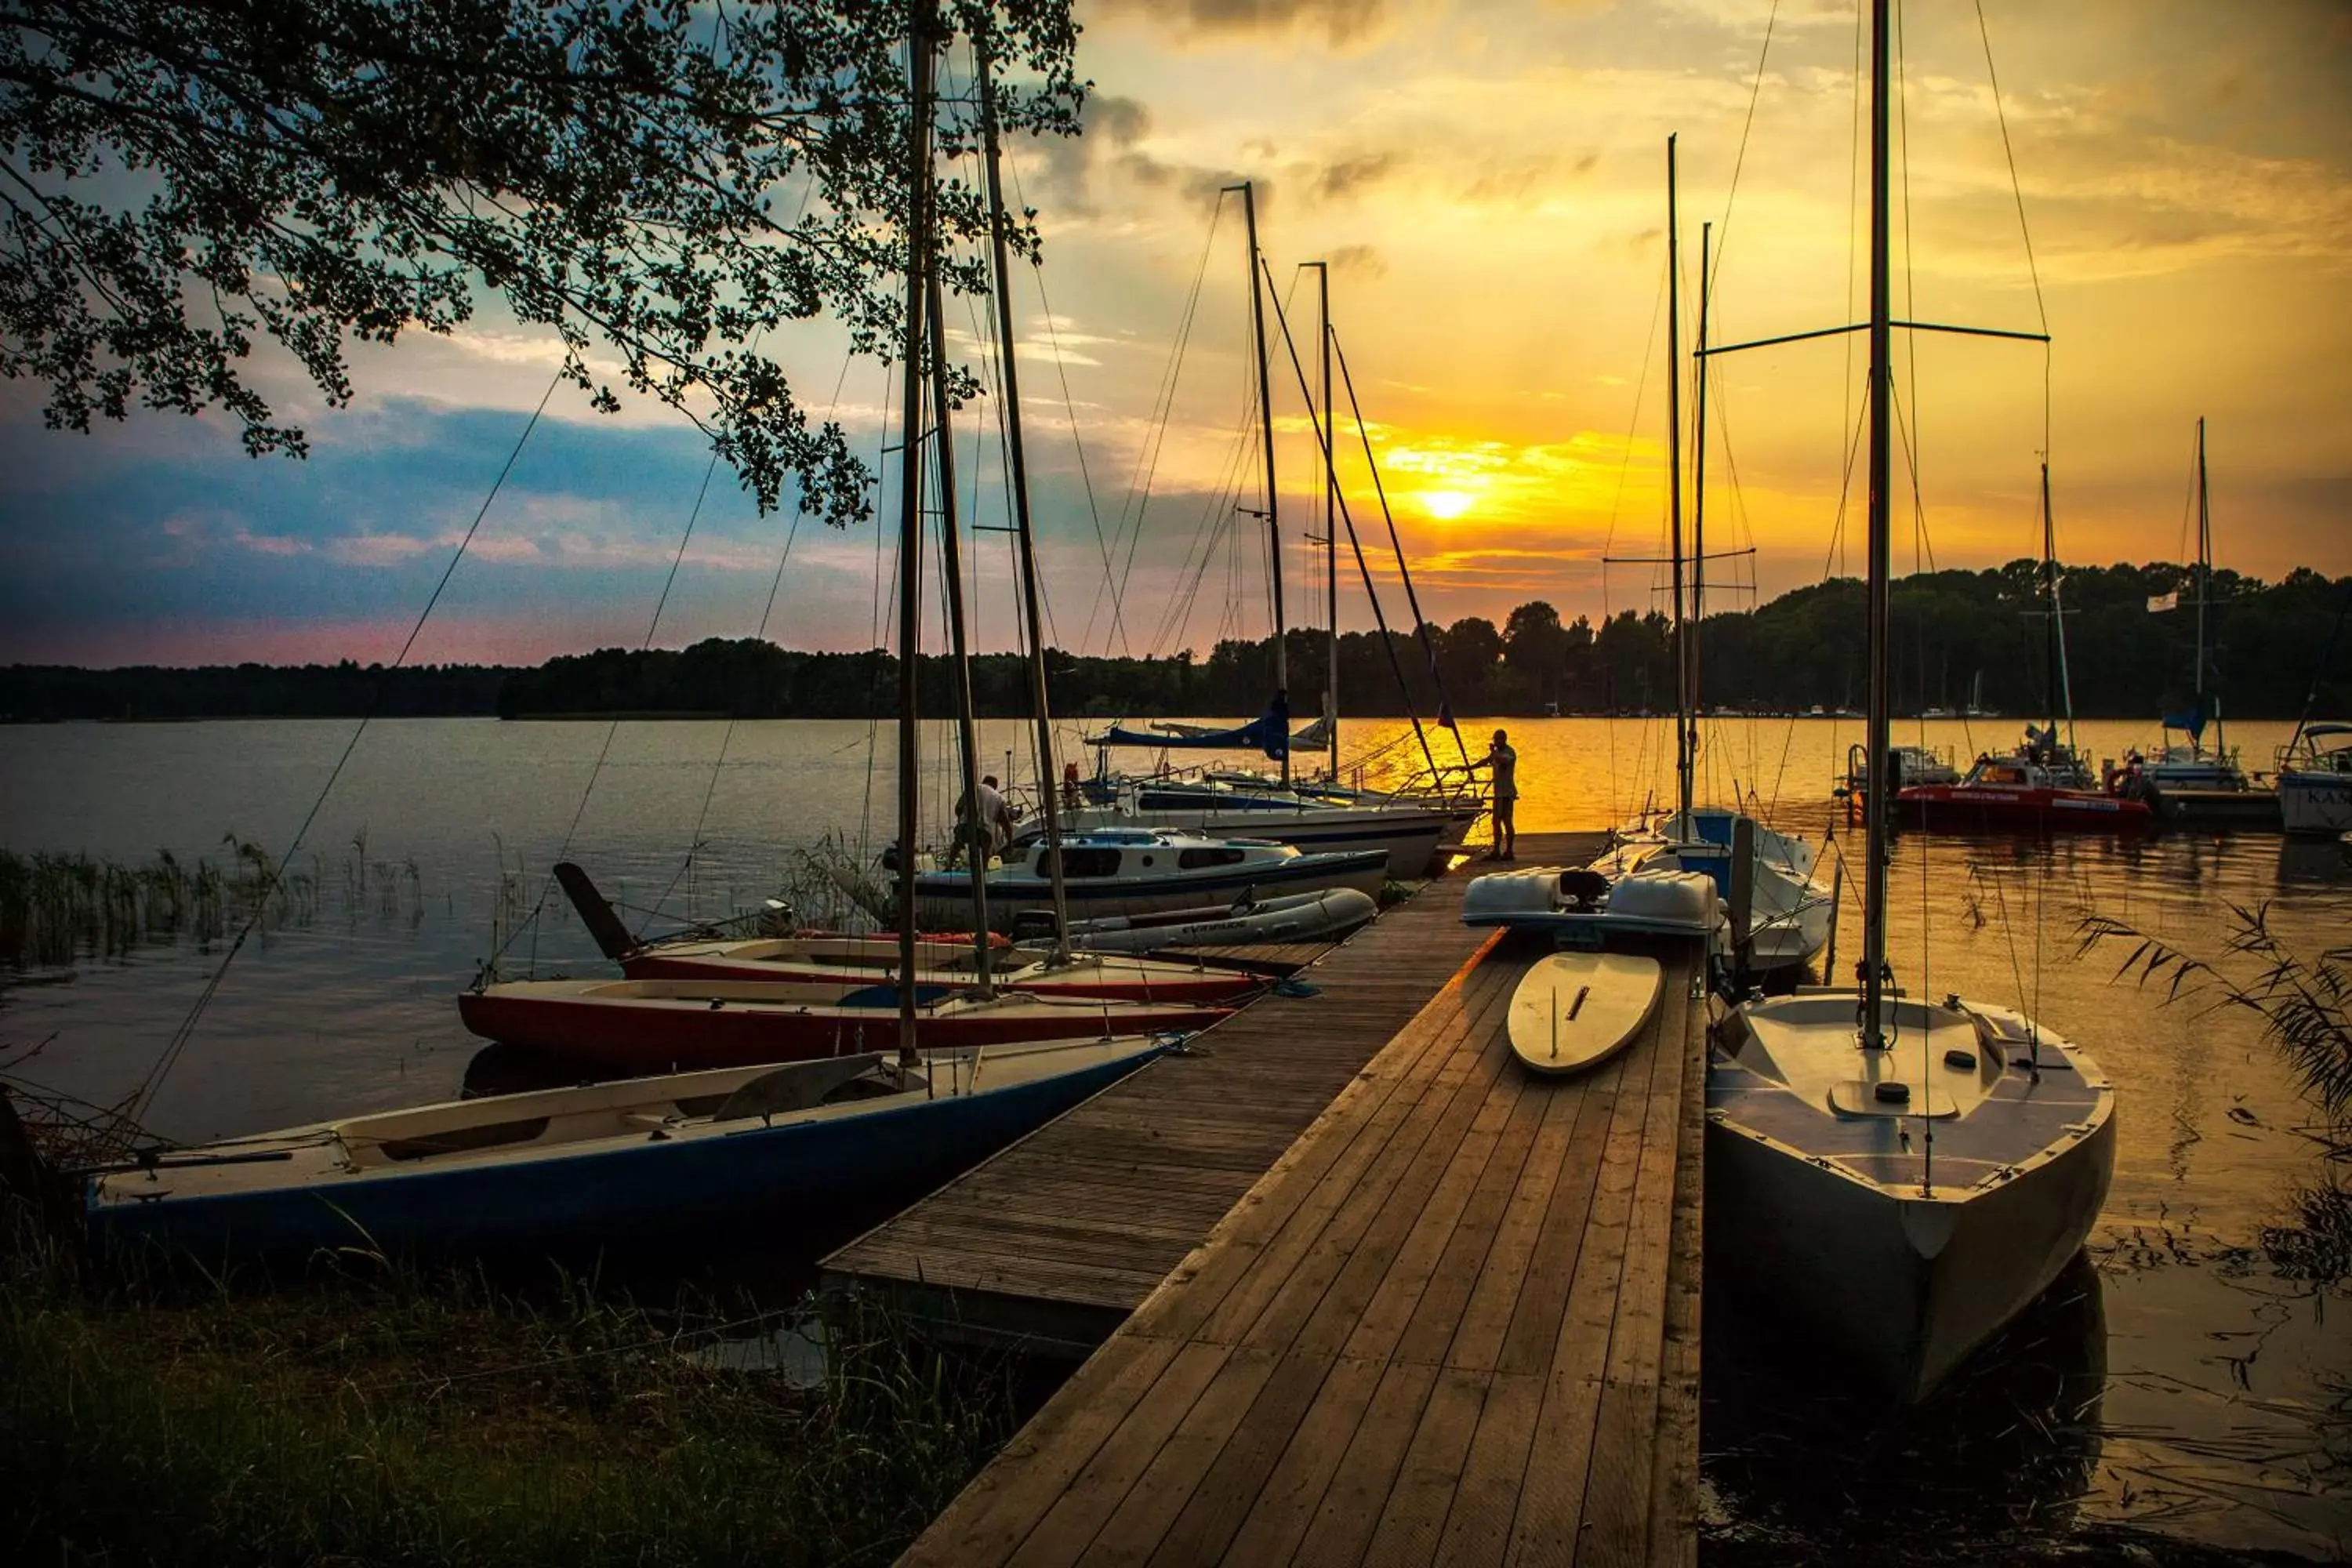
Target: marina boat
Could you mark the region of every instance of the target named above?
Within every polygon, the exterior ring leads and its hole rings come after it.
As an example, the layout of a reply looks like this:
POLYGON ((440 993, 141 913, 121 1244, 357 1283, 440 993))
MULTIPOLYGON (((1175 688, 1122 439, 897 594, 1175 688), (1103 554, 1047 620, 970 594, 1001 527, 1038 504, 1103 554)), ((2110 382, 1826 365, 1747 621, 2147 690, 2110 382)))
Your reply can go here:
MULTIPOLYGON (((1075 924, 1106 916, 1137 917, 1276 895, 1342 888, 1376 897, 1389 874, 1390 857, 1378 847, 1306 854, 1294 846, 1253 838, 1223 838, 1176 830, 1128 827, 1071 830, 1063 838, 1058 864, 1069 920, 1075 924)), ((1055 850, 1041 839, 1015 847, 1010 859, 983 872, 990 919, 995 929, 1013 929, 1024 917, 1052 912, 1055 850)), ((971 910, 972 872, 968 868, 924 870, 915 877, 916 918, 920 924, 954 921, 971 910)))
MULTIPOLYGON (((1769 1315, 1838 1384, 1916 1402, 2043 1291, 2080 1251, 2112 1180, 2116 1141, 2114 1091, 2084 1052, 2037 1022, 2008 1008, 1948 995, 1940 1004, 1903 994, 1891 973, 1886 925, 1891 830, 1885 811, 1866 815, 1859 985, 1743 1002, 1717 1027, 1706 1081, 1706 1241, 1709 1283, 1769 1315)), ((1867 627, 1868 755, 1883 756, 1891 743, 1890 615, 1894 418, 1889 203, 1889 0, 1872 0, 1867 627)))
POLYGON ((1549 933, 1567 946, 1601 947, 1616 937, 1669 936, 1696 938, 1719 955, 1727 950, 1725 914, 1713 877, 1661 867, 1641 868, 1613 879, 1590 869, 1547 867, 1486 874, 1474 879, 1465 890, 1462 921, 1468 926, 1549 933))
POLYGON ((1283 788, 1241 787, 1209 780, 1150 777, 1122 780, 1109 777, 1095 787, 1100 802, 1067 813, 1067 823, 1074 833, 1159 828, 1208 839, 1245 838, 1287 846, 1307 854, 1353 854, 1376 849, 1382 853, 1385 877, 1406 880, 1426 876, 1440 844, 1484 809, 1461 805, 1435 807, 1406 798, 1367 804, 1337 804, 1283 788))
MULTIPOLYGON (((1961 776, 1948 751, 1939 751, 1921 743, 1893 747, 1901 783, 1906 785, 1949 784, 1958 783, 1961 776)), ((1858 795, 1867 795, 1869 766, 1861 746, 1850 748, 1844 787, 1858 795)))
POLYGON ((934 1051, 908 1067, 872 1051, 817 1061, 695 1072, 445 1103, 347 1118, 178 1150, 88 1180, 83 1206, 92 1243, 112 1252, 153 1246, 215 1260, 226 1254, 301 1254, 332 1248, 481 1251, 517 1244, 599 1246, 698 1232, 766 1237, 801 1229, 881 1193, 919 1191, 970 1165, 1129 1073, 1168 1047, 1166 1037, 1130 1037, 934 1051))
POLYGON ((2288 834, 2326 836, 2352 832, 2352 723, 2325 721, 2299 726, 2296 735, 2280 753, 2277 795, 2283 826, 2288 834))
MULTIPOLYGON (((459 1012, 466 1027, 478 1037, 610 1070, 646 1073, 856 1055, 897 1037, 901 987, 893 983, 696 980, 540 980, 502 983, 460 995, 459 1012)), ((1227 1010, 1176 1002, 1120 1001, 1006 992, 987 997, 966 989, 918 984, 912 990, 918 1046, 932 1049, 1160 1032, 1191 1033, 1218 1020, 1227 1010)))
MULTIPOLYGON (((2219 693, 2207 688, 2211 667, 2207 632, 2208 612, 2211 605, 2211 537, 2204 418, 2197 421, 2195 507, 2198 524, 2198 558, 2191 584, 2195 618, 2192 695, 2187 710, 2161 716, 2162 742, 2149 752, 2130 753, 2114 787, 2145 800, 2167 821, 2233 821, 2276 826, 2276 805, 2268 792, 2253 792, 2224 735, 2219 693), (2212 731, 2212 745, 2204 744, 2207 729, 2212 731)), ((2148 602, 2151 613, 2168 612, 2179 606, 2176 591, 2148 602)))
POLYGON ((1335 938, 1374 917, 1378 909, 1376 900, 1355 889, 1330 889, 1264 900, 1240 900, 1228 907, 1173 910, 1140 916, 1106 916, 1072 923, 1071 936, 1090 953, 1118 952, 1146 953, 1177 949, 1298 942, 1335 938))
POLYGON ((2124 833, 2145 831, 2156 826, 2156 816, 2147 801, 2104 790, 2082 788, 2071 782, 2076 775, 2069 763, 2036 760, 2030 752, 1980 759, 1957 784, 1906 786, 1896 793, 1896 816, 1901 822, 1932 831, 2086 832, 2124 833))
MULTIPOLYGON (((685 939, 638 944, 580 867, 564 862, 555 874, 605 955, 619 963, 625 977, 635 980, 845 983, 862 986, 890 984, 898 973, 898 940, 895 933, 824 933, 740 939, 685 939)), ((1189 964, 1095 951, 1070 952, 1045 958, 992 949, 987 979, 993 986, 1010 992, 1126 1001, 1172 1001, 1205 1005, 1239 1004, 1256 990, 1249 977, 1189 964)), ((918 942, 916 984, 929 988, 970 988, 981 980, 980 949, 968 936, 957 940, 918 942)))

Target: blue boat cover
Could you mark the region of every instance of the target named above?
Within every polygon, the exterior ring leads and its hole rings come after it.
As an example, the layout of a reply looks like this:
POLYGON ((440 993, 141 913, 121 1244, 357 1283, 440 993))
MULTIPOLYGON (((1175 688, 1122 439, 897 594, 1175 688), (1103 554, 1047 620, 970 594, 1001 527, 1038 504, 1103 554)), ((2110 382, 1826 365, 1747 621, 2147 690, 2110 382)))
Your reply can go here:
POLYGON ((2166 714, 2160 720, 2163 729, 2183 731, 2189 734, 2193 743, 2201 738, 2201 732, 2208 723, 2210 716, 2205 700, 2201 697, 2185 712, 2166 714))
POLYGON ((1289 712, 1286 693, 1276 692, 1259 719, 1233 730, 1179 735, 1152 731, 1136 731, 1116 725, 1100 736, 1090 738, 1088 744, 1168 749, 1238 750, 1254 749, 1276 761, 1287 756, 1289 745, 1289 712))

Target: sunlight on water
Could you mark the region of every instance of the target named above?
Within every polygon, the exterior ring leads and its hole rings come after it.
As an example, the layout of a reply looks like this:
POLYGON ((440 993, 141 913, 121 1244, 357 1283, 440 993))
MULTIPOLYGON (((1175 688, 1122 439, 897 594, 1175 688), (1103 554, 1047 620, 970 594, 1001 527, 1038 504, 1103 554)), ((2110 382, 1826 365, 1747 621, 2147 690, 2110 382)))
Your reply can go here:
MULTIPOLYGON (((1899 837, 1892 878, 1890 946, 1903 984, 2016 1004, 2091 1052, 2120 1089, 2117 1178, 2085 1272, 2021 1329, 2021 1344, 1877 1445, 1915 1463, 1878 1477, 1916 1495, 1904 1527, 1978 1529, 1995 1519, 2060 1535, 2075 1521, 2130 1521, 2189 1538, 2333 1556, 2352 1546, 2352 1347, 2340 1235, 2331 1268, 2299 1212, 2325 1174, 2311 1108, 2252 1016, 2118 977, 2127 946, 2077 956, 2079 920, 2095 910, 2209 958, 2225 948, 2233 906, 2267 909, 2272 931, 2306 956, 2352 933, 2352 870, 2335 844, 2170 834, 2137 842, 1899 837)), ((889 835, 890 732, 857 722, 625 722, 589 791, 605 725, 415 720, 373 725, 291 866, 316 878, 316 910, 257 936, 230 969, 149 1119, 162 1134, 192 1140, 455 1095, 477 1050, 451 1005, 520 914, 552 898, 507 949, 504 973, 608 973, 546 876, 564 846, 649 930, 747 907, 778 886, 796 847, 829 832, 870 856, 889 835)), ((159 849, 223 859, 225 833, 283 851, 352 731, 349 722, 0 727, 0 847, 145 860, 159 849)), ((0 1058, 47 1042, 22 1075, 102 1103, 135 1086, 181 1023, 222 952, 184 942, 0 981, 0 1058)), ((1524 832, 1604 827, 1672 792, 1672 731, 1663 721, 1513 720, 1524 832)), ((1709 1323, 1707 1476, 1727 1542, 1832 1516, 1808 1435, 1739 1406, 1736 1325, 1709 1323)), ((1752 794, 1777 826, 1827 843, 1823 873, 1862 850, 1828 796, 1858 721, 1711 721, 1699 765, 1701 799, 1752 794)), ((1422 766, 1420 745, 1400 721, 1347 723, 1341 750, 1376 786, 1422 766)), ((2015 722, 1900 724, 1896 738, 1971 754, 2013 739, 2015 722)), ((992 767, 1021 782, 1022 725, 986 723, 981 751, 992 767)), ((2142 724, 2083 724, 2080 743, 2095 760, 2151 738, 2142 724)), ((2246 764, 2265 769, 2287 725, 2232 725, 2246 764)), ((945 821, 950 787, 927 763, 926 820, 945 821)), ((1839 950, 1852 958, 1859 917, 1848 882, 1839 950)), ((1483 752, 1494 722, 1465 722, 1468 754, 1483 752)), ((952 755, 944 729, 925 726, 929 757, 952 755)), ((1461 760, 1452 734, 1431 732, 1440 763, 1461 760)))

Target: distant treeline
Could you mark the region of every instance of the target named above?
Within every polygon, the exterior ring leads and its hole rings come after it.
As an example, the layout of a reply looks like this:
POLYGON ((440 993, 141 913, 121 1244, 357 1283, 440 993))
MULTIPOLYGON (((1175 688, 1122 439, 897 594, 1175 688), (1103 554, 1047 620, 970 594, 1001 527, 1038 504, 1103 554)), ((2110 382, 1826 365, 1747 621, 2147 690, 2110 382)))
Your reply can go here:
MULTIPOLYGON (((801 653, 753 639, 710 639, 682 650, 600 650, 525 668, 456 666, 388 671, 357 665, 92 670, 21 666, 0 669, 0 716, 23 721, 249 716, 720 714, 746 718, 875 718, 896 711, 898 660, 887 652, 801 653)), ((1440 677, 1454 710, 1464 717, 1665 710, 1674 701, 1674 644, 1668 617, 1653 610, 1565 623, 1549 603, 1530 601, 1496 624, 1479 616, 1427 627, 1429 652, 1409 632, 1343 634, 1339 652, 1341 710, 1352 715, 1435 714, 1440 677)), ((1899 580, 1891 595, 1897 710, 1970 704, 2017 716, 2041 712, 2051 680, 2051 637, 2036 562, 2020 561, 1997 570, 1934 572, 1899 580)), ((2074 710, 2082 717, 2147 718, 2183 705, 2193 688, 2196 606, 2182 567, 2157 564, 2067 570, 2063 624, 2074 710), (2173 594, 2178 607, 2157 613, 2148 604, 2173 594)), ((2276 584, 2216 572, 2207 608, 2207 686, 2236 718, 2293 718, 2316 679, 2322 712, 2352 713, 2352 635, 2318 668, 2352 582, 2299 569, 2276 584)), ((1790 592, 1755 610, 1709 614, 1697 646, 1702 705, 1771 712, 1860 704, 1864 698, 1863 584, 1839 578, 1790 592)), ((1273 688, 1273 639, 1220 641, 1206 658, 1087 658, 1049 650, 1051 699, 1058 714, 1135 717, 1255 714, 1273 688)), ((1292 712, 1301 722, 1321 709, 1329 654, 1320 633, 1291 632, 1286 649, 1292 712)), ((1016 656, 995 653, 971 660, 978 710, 985 717, 1026 713, 1026 678, 1016 656)), ((919 670, 926 711, 950 710, 949 661, 926 655, 919 670)))

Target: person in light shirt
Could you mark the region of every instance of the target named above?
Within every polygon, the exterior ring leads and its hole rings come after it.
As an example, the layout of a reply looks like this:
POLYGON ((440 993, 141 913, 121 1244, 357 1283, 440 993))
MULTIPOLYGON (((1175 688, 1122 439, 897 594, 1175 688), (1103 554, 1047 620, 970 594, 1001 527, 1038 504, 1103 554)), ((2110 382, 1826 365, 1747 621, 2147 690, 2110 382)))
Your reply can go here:
POLYGON ((1486 859, 1508 861, 1515 859, 1515 806, 1517 792, 1516 783, 1516 752, 1508 745, 1507 730, 1496 729, 1489 752, 1474 765, 1491 768, 1491 809, 1494 820, 1495 842, 1486 859))

